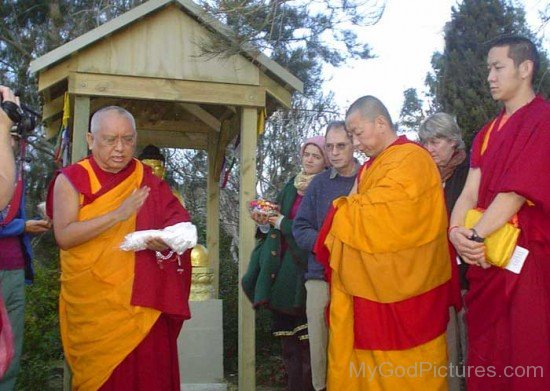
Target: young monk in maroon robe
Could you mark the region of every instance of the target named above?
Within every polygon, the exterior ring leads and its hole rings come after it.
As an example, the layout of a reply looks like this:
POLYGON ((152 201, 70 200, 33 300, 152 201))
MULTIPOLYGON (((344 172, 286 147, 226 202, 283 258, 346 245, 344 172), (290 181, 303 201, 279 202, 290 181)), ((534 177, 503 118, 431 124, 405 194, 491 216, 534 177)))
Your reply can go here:
POLYGON ((164 181, 154 176, 150 168, 133 158, 136 142, 135 121, 131 114, 119 107, 107 107, 96 112, 92 118, 88 142, 93 155, 63 169, 52 183, 49 195, 49 211, 53 218, 55 236, 61 251, 60 326, 65 356, 73 374, 72 382, 73 390, 180 390, 180 384, 176 341, 184 319, 190 318, 188 303, 191 271, 189 251, 179 261, 161 239, 149 239, 146 250, 135 252, 123 252, 119 247, 126 234, 139 230, 158 229, 189 220, 189 215, 164 181))
POLYGON ((489 84, 493 98, 502 102, 504 106, 502 112, 479 132, 472 147, 471 166, 465 187, 454 208, 451 219, 450 239, 463 259, 472 265, 467 273, 471 288, 466 296, 468 338, 467 381, 468 391, 485 390, 550 390, 550 143, 550 104, 534 94, 532 83, 539 61, 536 49, 532 42, 522 37, 505 37, 494 42, 488 54, 489 84), (530 252, 519 274, 487 263, 484 239, 512 219, 516 214, 521 232, 517 244, 530 252), (484 210, 483 218, 471 229, 463 227, 467 210, 477 207, 484 210))

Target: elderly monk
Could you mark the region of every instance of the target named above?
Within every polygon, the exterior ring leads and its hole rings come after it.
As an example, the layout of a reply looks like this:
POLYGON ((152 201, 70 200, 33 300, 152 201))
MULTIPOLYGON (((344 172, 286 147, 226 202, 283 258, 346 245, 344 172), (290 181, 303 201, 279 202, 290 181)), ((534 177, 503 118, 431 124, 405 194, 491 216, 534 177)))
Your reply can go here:
POLYGON ((352 104, 346 115, 346 127, 353 137, 355 146, 370 157, 358 174, 357 182, 348 197, 340 197, 333 202, 334 209, 328 217, 320 233, 316 248, 319 259, 327 261, 331 284, 331 299, 329 315, 329 344, 327 389, 332 390, 447 390, 446 375, 447 367, 445 330, 447 325, 451 291, 450 287, 451 265, 446 235, 447 217, 440 175, 429 153, 419 145, 396 135, 389 113, 381 101, 372 96, 364 96, 352 104))
POLYGON ((189 252, 179 259, 160 238, 149 239, 146 250, 135 252, 122 252, 119 247, 126 234, 139 230, 158 229, 189 220, 189 215, 172 193, 167 183, 155 176, 150 168, 133 158, 136 144, 135 121, 131 114, 120 107, 110 106, 97 111, 93 116, 87 139, 92 155, 60 171, 50 187, 48 209, 53 215, 54 234, 61 251, 60 327, 65 356, 73 374, 73 390, 180 390, 176 340, 184 320, 190 317, 188 302, 191 270, 189 252))

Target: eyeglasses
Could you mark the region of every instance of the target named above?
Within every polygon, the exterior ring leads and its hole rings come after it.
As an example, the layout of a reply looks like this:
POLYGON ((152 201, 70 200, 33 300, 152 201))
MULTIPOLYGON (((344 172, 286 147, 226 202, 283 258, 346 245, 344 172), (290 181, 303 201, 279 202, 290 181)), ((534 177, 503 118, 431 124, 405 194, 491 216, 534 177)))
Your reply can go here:
POLYGON ((351 145, 351 143, 337 143, 335 144, 325 144, 325 149, 329 152, 331 152, 335 150, 340 152, 345 150, 347 147, 351 145))
POLYGON ((133 145, 135 142, 136 137, 133 135, 129 136, 113 137, 107 136, 109 137, 101 137, 101 142, 105 145, 111 147, 117 145, 119 141, 120 140, 123 145, 128 146, 133 145))

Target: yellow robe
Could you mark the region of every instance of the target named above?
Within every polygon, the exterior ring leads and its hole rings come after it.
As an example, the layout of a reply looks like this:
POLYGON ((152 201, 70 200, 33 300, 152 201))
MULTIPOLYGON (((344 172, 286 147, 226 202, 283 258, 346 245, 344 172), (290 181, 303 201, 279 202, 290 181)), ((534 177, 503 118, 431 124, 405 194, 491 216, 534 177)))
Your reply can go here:
MULTIPOLYGON (((135 230, 136 215, 114 226, 93 239, 60 253, 61 261, 60 326, 65 355, 73 375, 72 386, 75 391, 95 391, 107 380, 114 369, 145 337, 160 315, 160 311, 149 308, 129 305, 134 277, 135 252, 122 252, 119 248, 125 235, 135 230)), ((91 203, 80 208, 78 221, 89 220, 114 210, 140 185, 143 177, 143 166, 137 163, 135 171, 121 183, 91 203)), ((84 160, 79 163, 89 172, 92 194, 99 190, 100 184, 88 161, 84 160)))
MULTIPOLYGON (((336 212, 325 243, 330 253, 331 293, 327 388, 332 391, 349 390, 446 390, 446 344, 444 331, 434 339, 399 350, 369 350, 356 348, 354 325, 354 296, 372 301, 382 306, 396 304, 415 298, 447 283, 451 274, 447 237, 447 217, 439 173, 427 151, 413 143, 392 145, 382 152, 361 175, 357 194, 335 200, 336 212)), ((370 330, 358 330, 366 333, 370 330)), ((425 319, 427 326, 430 319, 425 319)))

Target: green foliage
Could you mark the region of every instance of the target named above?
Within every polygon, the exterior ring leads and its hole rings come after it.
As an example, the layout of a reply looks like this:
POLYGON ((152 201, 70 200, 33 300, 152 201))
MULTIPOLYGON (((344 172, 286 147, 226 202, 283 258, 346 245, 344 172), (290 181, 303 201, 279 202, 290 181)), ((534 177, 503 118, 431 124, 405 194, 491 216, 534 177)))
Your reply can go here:
MULTIPOLYGON (((18 377, 17 390, 30 390, 38 389, 46 391, 51 390, 59 390, 61 381, 62 371, 61 366, 63 357, 59 331, 58 308, 59 282, 59 273, 57 258, 40 261, 35 261, 35 280, 33 285, 26 287, 26 301, 24 342, 22 358, 22 369, 18 377)), ((52 249, 51 243, 45 247, 52 249)))
POLYGON ((415 88, 410 88, 404 91, 404 103, 400 113, 399 122, 399 131, 418 131, 418 129, 425 117, 423 109, 423 102, 418 96, 417 92, 415 88))
MULTIPOLYGON (((226 377, 235 381, 238 371, 238 295, 240 284, 238 277, 238 264, 229 257, 221 256, 220 261, 220 281, 219 296, 223 301, 224 356, 224 365, 226 377)), ((266 310, 257 310, 256 315, 256 352, 257 384, 284 384, 282 362, 280 356, 280 341, 271 335, 271 313, 266 310)), ((231 245, 231 238, 226 234, 222 233, 220 243, 220 254, 229 254, 229 249, 231 245)), ((251 305, 248 301, 243 305, 251 305)))
MULTIPOLYGON (((219 298, 223 300, 223 319, 224 341, 224 365, 226 374, 237 373, 238 365, 238 292, 239 287, 238 274, 238 264, 230 257, 220 256, 219 293, 219 298)), ((231 239, 226 235, 222 234, 220 238, 220 254, 229 254, 229 248, 231 244, 231 239)))
MULTIPOLYGON (((490 95, 487 83, 486 57, 488 50, 488 43, 493 39, 504 34, 518 34, 531 38, 534 42, 538 42, 528 28, 523 9, 506 0, 464 0, 452 9, 452 18, 445 28, 445 48, 443 53, 435 53, 432 58, 433 74, 428 75, 426 82, 429 87, 432 100, 431 112, 442 111, 456 115, 459 126, 463 129, 465 142, 469 145, 477 131, 498 112, 499 106, 490 95)), ((546 77, 543 82, 535 81, 534 86, 540 85, 539 91, 550 91, 550 77, 546 77)), ((542 70, 546 69, 548 62, 545 53, 541 53, 543 58, 542 70)))
POLYGON ((263 385, 282 386, 286 385, 286 372, 281 354, 281 338, 274 337, 272 333, 272 312, 266 309, 258 309, 256 312, 256 368, 257 384, 263 385))
POLYGON ((336 106, 332 101, 332 96, 318 98, 313 99, 295 97, 292 109, 287 111, 279 111, 272 115, 266 126, 265 132, 258 139, 256 164, 259 195, 268 199, 275 200, 278 194, 289 179, 300 171, 300 147, 304 140, 310 137, 318 135, 324 135, 326 126, 331 120, 342 119, 336 106))

